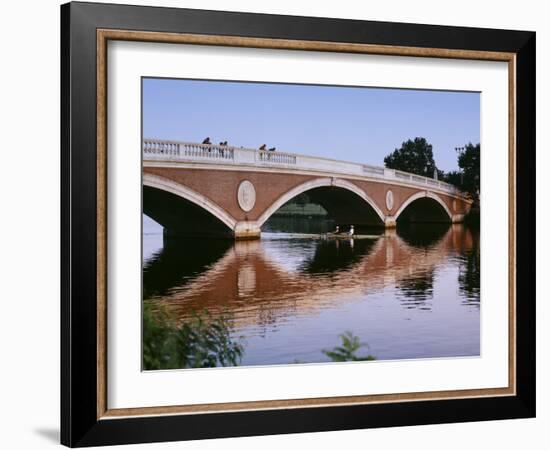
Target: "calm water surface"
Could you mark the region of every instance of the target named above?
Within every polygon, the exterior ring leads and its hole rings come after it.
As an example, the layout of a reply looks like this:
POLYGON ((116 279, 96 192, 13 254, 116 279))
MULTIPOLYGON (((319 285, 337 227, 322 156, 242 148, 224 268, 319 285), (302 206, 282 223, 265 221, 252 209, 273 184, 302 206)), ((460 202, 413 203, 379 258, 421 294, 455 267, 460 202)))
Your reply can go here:
MULTIPOLYGON (((480 355, 479 234, 461 225, 441 226, 422 224, 367 239, 341 240, 326 240, 281 231, 300 228, 299 222, 280 219, 271 221, 261 240, 240 242, 192 239, 163 242, 162 233, 145 231, 143 242, 143 268, 144 297, 164 305, 182 320, 205 308, 212 313, 230 312, 235 327, 233 337, 242 338, 245 349, 242 365, 286 364, 296 362, 323 362, 329 359, 321 352, 340 344, 339 335, 349 330, 369 345, 368 353, 382 360, 480 355)), ((322 232, 331 227, 330 223, 312 224, 312 220, 301 219, 310 233, 322 232)))

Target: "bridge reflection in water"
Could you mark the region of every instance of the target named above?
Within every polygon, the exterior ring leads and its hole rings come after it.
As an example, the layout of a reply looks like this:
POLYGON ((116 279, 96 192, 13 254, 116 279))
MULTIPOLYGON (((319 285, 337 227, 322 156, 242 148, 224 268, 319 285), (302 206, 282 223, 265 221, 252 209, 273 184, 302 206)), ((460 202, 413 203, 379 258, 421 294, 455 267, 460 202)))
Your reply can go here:
MULTIPOLYGON (((144 297, 164 305, 183 321, 195 310, 207 309, 214 314, 226 311, 233 315, 235 327, 234 335, 246 338, 243 365, 284 364, 295 361, 320 362, 328 360, 321 350, 338 345, 338 335, 348 329, 370 345, 369 352, 379 359, 392 359, 480 355, 479 303, 479 234, 461 225, 423 224, 386 232, 377 238, 334 241, 321 240, 278 233, 263 233, 261 241, 208 241, 180 239, 166 242, 160 250, 145 257, 143 275, 144 297)), ((156 245, 152 242, 160 236, 144 236, 144 245, 156 245)))

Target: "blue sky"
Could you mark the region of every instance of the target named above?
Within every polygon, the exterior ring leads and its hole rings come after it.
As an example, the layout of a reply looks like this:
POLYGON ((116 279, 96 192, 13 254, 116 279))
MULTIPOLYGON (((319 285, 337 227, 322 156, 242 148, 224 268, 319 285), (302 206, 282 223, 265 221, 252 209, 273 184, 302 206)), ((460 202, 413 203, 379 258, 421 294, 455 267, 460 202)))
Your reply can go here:
POLYGON ((448 171, 457 169, 456 147, 480 142, 480 93, 371 88, 235 82, 159 79, 143 79, 143 137, 200 142, 208 135, 214 143, 227 140, 230 145, 257 148, 264 143, 279 150, 383 166, 384 157, 407 140, 418 136, 425 137, 433 146, 434 158, 439 169, 448 171))

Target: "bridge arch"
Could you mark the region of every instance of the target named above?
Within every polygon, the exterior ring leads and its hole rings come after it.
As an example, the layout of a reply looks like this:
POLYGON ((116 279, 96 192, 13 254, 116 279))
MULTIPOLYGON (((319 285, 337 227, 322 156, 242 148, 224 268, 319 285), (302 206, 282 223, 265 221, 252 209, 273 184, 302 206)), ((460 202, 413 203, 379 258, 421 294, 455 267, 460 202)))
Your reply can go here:
MULTIPOLYGON (((145 173, 143 175, 142 184, 144 188, 151 188, 158 191, 163 191, 185 200, 195 206, 206 212, 211 216, 216 219, 227 227, 229 232, 234 232, 237 222, 229 213, 206 197, 199 193, 187 187, 166 178, 156 175, 145 173)), ((146 215, 148 211, 144 198, 143 207, 143 211, 146 215)), ((165 227, 167 225, 160 223, 165 227)), ((156 220, 154 216, 152 218, 156 220)), ((145 189, 144 196, 145 198, 145 189)))
POLYGON ((444 216, 448 217, 448 222, 452 222, 453 215, 449 208, 440 196, 430 191, 422 191, 412 195, 406 199, 397 211, 394 216, 395 220, 398 220, 409 207, 414 203, 420 200, 424 199, 428 199, 435 202, 440 208, 444 212, 444 216))
POLYGON ((280 197, 269 207, 264 211, 257 221, 258 228, 260 227, 278 210, 289 201, 301 194, 318 188, 329 187, 334 187, 343 189, 353 193, 366 202, 372 209, 383 225, 386 217, 374 201, 369 197, 365 191, 349 181, 337 178, 324 177, 311 180, 294 187, 285 193, 280 197))

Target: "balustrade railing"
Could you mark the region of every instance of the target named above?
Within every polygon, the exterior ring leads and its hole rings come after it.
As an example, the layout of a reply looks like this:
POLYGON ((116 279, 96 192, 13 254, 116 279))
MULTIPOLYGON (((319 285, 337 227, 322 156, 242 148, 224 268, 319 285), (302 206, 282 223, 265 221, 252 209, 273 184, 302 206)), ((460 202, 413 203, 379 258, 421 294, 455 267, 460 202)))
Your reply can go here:
POLYGON ((259 161, 264 162, 280 164, 295 165, 296 163, 296 155, 291 154, 272 151, 258 151, 259 161))
POLYGON ((398 171, 394 171, 394 173, 395 177, 400 179, 412 181, 411 174, 398 171))
POLYGON ((424 184, 428 184, 427 183, 428 178, 416 175, 412 175, 412 180, 418 183, 424 184))
POLYGON ((159 141, 145 140, 143 143, 143 151, 144 155, 179 155, 179 148, 180 144, 176 142, 164 141, 159 141))
POLYGON ((180 142, 148 140, 144 140, 143 145, 143 154, 149 156, 170 156, 188 158, 205 158, 230 160, 234 159, 234 150, 232 147, 217 145, 180 142))
POLYGON ((362 165, 362 171, 367 174, 382 175, 382 177, 385 173, 385 169, 383 167, 379 167, 367 165, 362 165))
POLYGON ((304 155, 274 151, 268 151, 239 147, 220 145, 150 139, 143 139, 143 154, 144 160, 151 161, 165 160, 176 161, 202 161, 207 162, 240 165, 279 166, 290 166, 296 169, 309 170, 386 179, 415 185, 428 186, 452 193, 459 193, 458 189, 451 185, 437 180, 387 168, 327 159, 304 155))

